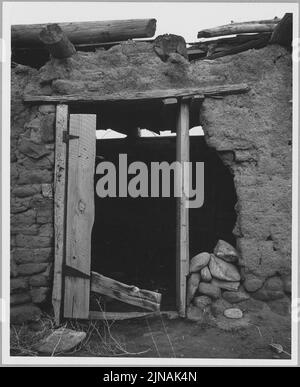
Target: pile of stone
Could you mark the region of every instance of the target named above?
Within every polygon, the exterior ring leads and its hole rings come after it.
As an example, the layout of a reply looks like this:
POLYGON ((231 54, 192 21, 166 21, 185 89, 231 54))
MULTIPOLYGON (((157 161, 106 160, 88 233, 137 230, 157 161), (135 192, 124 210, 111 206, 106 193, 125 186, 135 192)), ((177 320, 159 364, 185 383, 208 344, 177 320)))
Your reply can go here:
POLYGON ((239 255, 236 249, 228 243, 220 239, 214 249, 213 253, 203 252, 193 257, 190 262, 190 271, 187 283, 187 317, 192 320, 200 320, 205 312, 211 308, 218 309, 223 306, 222 311, 225 317, 232 318, 240 318, 243 316, 242 311, 238 308, 233 308, 231 305, 251 298, 243 288, 241 284, 241 277, 238 266, 239 255))

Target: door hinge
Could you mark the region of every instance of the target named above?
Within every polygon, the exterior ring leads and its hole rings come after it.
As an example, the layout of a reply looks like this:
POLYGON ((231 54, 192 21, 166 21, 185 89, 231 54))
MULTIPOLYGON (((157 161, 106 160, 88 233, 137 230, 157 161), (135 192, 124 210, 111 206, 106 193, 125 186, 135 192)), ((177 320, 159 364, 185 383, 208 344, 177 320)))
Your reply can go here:
POLYGON ((63 142, 67 143, 69 141, 73 139, 79 139, 79 136, 74 135, 70 134, 66 131, 63 131, 63 142))

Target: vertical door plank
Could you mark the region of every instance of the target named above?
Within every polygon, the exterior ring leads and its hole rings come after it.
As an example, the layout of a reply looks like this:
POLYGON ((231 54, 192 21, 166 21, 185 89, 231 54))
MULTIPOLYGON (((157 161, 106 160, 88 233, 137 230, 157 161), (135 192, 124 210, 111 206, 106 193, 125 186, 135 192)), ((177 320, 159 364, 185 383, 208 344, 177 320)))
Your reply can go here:
POLYGON ((66 273, 65 282, 64 316, 70 318, 88 318, 89 314, 90 275, 91 257, 91 236, 94 219, 94 176, 96 141, 96 115, 80 114, 70 115, 69 135, 74 136, 79 136, 79 138, 72 138, 69 140, 68 173, 67 214, 66 241, 66 267, 75 269, 74 274, 66 273))
POLYGON ((177 182, 179 185, 179 192, 181 192, 181 197, 177 199, 177 232, 176 267, 177 309, 180 316, 184 317, 186 313, 186 281, 189 270, 189 216, 187 204, 187 191, 184 187, 188 187, 189 181, 188 169, 184 169, 184 163, 189 161, 189 101, 184 99, 180 100, 177 122, 177 161, 181 162, 181 172, 180 177, 177 182))
POLYGON ((56 132, 55 155, 54 191, 54 272, 54 276, 52 298, 52 302, 56 324, 60 324, 61 316, 62 292, 62 272, 64 252, 65 216, 64 218, 65 206, 65 184, 66 162, 66 145, 63 141, 63 132, 68 130, 68 105, 58 105, 56 109, 56 132))

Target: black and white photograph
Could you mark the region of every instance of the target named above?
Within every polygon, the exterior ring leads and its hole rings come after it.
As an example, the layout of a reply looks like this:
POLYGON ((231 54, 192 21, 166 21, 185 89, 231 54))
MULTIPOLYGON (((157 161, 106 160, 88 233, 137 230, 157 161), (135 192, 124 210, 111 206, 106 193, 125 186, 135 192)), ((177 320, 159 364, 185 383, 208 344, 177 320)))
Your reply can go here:
MULTIPOLYGON (((298 293, 298 196, 299 25, 298 2, 110 2, 24 2, 2 2, 1 66, 2 70, 2 198, 2 292, 1 296, 2 366, 57 365, 161 367, 179 367, 180 373, 166 369, 140 377, 146 382, 200 382, 197 366, 298 366, 298 332, 300 299, 298 293), (194 366, 194 372, 184 372, 184 367, 194 366)), ((107 372, 101 381, 138 383, 139 374, 107 372)))

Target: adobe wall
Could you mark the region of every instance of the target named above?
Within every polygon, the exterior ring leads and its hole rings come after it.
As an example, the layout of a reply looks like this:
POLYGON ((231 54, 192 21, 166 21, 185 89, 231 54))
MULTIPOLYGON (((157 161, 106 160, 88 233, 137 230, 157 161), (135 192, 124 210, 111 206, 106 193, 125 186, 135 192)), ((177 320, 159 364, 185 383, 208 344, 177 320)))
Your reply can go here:
POLYGON ((144 90, 158 88, 170 88, 247 82, 252 89, 248 94, 227 96, 221 99, 206 98, 200 116, 208 145, 217 149, 223 160, 232 170, 238 198, 236 210, 238 217, 234 232, 237 238, 237 246, 241 254, 241 264, 246 287, 255 297, 266 300, 284 297, 283 286, 289 293, 291 222, 291 113, 291 58, 284 48, 272 46, 210 61, 196 61, 190 64, 178 54, 172 54, 165 63, 156 55, 151 44, 126 42, 107 51, 100 50, 94 53, 79 53, 69 60, 49 62, 38 71, 24 66, 18 66, 12 70, 11 151, 11 286, 11 322, 21 322, 38 318, 43 307, 51 295, 53 260, 53 189, 54 155, 55 107, 48 105, 37 107, 25 106, 22 102, 23 93, 52 95, 77 93, 104 94, 127 90, 144 90))

